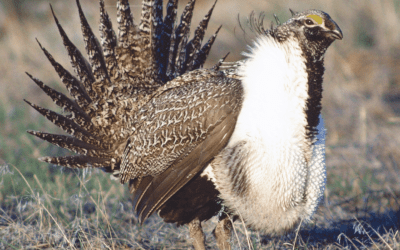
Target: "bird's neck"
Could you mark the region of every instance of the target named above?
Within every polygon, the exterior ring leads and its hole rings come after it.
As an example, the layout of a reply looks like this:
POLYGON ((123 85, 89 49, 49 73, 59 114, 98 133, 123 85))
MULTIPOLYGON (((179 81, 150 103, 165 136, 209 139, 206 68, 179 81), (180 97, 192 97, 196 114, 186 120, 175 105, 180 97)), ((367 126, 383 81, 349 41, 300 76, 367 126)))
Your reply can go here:
POLYGON ((307 138, 312 141, 315 139, 317 132, 317 127, 319 123, 319 118, 322 108, 321 104, 322 96, 322 86, 324 70, 324 59, 325 47, 322 49, 316 49, 317 52, 313 53, 302 44, 301 48, 303 52, 303 56, 305 59, 306 68, 308 79, 307 83, 308 85, 308 96, 306 108, 305 110, 307 119, 307 138))
POLYGON ((238 121, 238 129, 245 129, 246 133, 256 137, 260 137, 264 143, 270 143, 274 145, 278 143, 286 144, 294 138, 305 138, 307 123, 307 119, 305 115, 305 111, 307 107, 308 93, 308 76, 306 66, 306 61, 299 43, 294 39, 288 39, 284 42, 280 43, 270 36, 262 36, 255 41, 253 45, 245 55, 248 57, 246 61, 239 70, 239 75, 241 76, 244 90, 244 99, 243 106, 238 121))
POLYGON ((257 117, 265 122, 269 131, 274 130, 279 132, 279 140, 282 141, 282 132, 291 137, 293 136, 293 131, 298 131, 299 126, 302 128, 301 135, 305 131, 305 137, 308 141, 312 142, 317 132, 316 128, 319 122, 319 116, 321 112, 322 84, 324 70, 323 63, 323 55, 310 53, 295 37, 291 37, 282 42, 277 41, 274 37, 267 35, 258 38, 245 54, 248 58, 239 69, 239 74, 242 79, 245 95, 244 105, 242 110, 246 112, 247 116, 257 117))

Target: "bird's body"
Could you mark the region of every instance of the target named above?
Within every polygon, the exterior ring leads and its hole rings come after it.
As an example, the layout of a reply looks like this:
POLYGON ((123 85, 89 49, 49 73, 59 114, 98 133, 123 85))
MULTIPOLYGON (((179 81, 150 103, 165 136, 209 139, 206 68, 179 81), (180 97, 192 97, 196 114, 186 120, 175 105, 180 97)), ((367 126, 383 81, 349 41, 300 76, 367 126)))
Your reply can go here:
POLYGON ((306 105, 309 98, 308 91, 308 77, 305 60, 302 56, 302 51, 297 41, 289 41, 285 43, 279 43, 272 37, 265 36, 257 40, 250 52, 246 61, 239 70, 244 88, 244 99, 234 132, 228 144, 221 154, 216 158, 215 171, 217 188, 221 193, 221 197, 228 208, 232 208, 245 219, 248 224, 257 229, 269 233, 279 233, 283 230, 291 228, 302 218, 309 218, 315 210, 324 189, 325 183, 324 150, 314 150, 314 137, 310 138, 307 135, 306 105), (309 182, 310 175, 315 175, 319 178, 309 182), (232 179, 236 181, 225 182, 232 179))
POLYGON ((224 214, 240 216, 249 227, 271 234, 287 232, 302 220, 308 220, 315 211, 323 194, 326 176, 324 160, 324 131, 320 117, 322 92, 323 56, 328 46, 336 39, 342 39, 342 33, 334 21, 324 12, 312 10, 296 14, 287 22, 269 30, 257 25, 258 37, 245 55, 247 59, 234 64, 217 64, 213 69, 201 69, 216 35, 201 48, 201 42, 214 5, 196 30, 194 39, 188 42, 188 31, 195 1, 188 2, 178 26, 174 26, 177 0, 169 0, 164 20, 161 0, 144 0, 140 26, 134 25, 127 0, 118 2, 119 39, 113 32, 111 23, 101 1, 101 46, 94 37, 78 3, 84 37, 90 65, 69 41, 56 18, 57 25, 80 80, 75 78, 59 65, 46 50, 42 48, 67 87, 74 101, 46 86, 38 79, 32 78, 56 103, 72 114, 64 116, 28 103, 72 136, 56 135, 33 131, 29 133, 79 154, 74 156, 41 158, 45 162, 76 168, 92 166, 102 168, 124 183, 129 183, 135 209, 141 222, 156 211, 167 223, 188 224, 197 249, 203 249, 204 245, 200 222, 220 213, 221 221, 215 231, 220 248, 229 248, 229 221, 224 214))

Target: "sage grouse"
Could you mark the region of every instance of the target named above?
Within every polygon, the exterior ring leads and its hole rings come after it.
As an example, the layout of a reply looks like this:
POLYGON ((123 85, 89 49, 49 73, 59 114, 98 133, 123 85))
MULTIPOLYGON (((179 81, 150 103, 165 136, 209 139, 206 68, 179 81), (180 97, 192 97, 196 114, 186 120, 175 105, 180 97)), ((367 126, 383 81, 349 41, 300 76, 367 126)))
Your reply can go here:
POLYGON ((70 135, 60 135, 34 131, 29 133, 58 146, 73 151, 78 155, 55 157, 41 157, 41 161, 73 168, 95 167, 111 173, 123 183, 129 183, 135 210, 141 223, 156 211, 165 221, 179 225, 188 224, 196 249, 205 249, 201 222, 219 214, 220 220, 215 231, 218 247, 229 250, 230 218, 240 217, 249 227, 270 234, 285 233, 303 220, 308 220, 315 211, 323 194, 326 176, 324 160, 323 128, 320 119, 324 53, 335 39, 342 39, 342 31, 327 13, 316 10, 294 13, 291 19, 268 30, 263 28, 262 21, 253 19, 252 26, 258 37, 245 54, 246 60, 234 63, 223 63, 223 59, 211 69, 201 69, 218 32, 201 47, 204 34, 214 6, 210 10, 195 31, 193 39, 189 41, 189 31, 195 0, 189 0, 176 27, 177 0, 168 0, 164 18, 162 0, 143 0, 140 24, 134 23, 127 0, 119 0, 117 4, 118 38, 114 32, 110 19, 104 7, 104 1, 100 0, 100 26, 101 44, 95 37, 77 1, 89 63, 70 41, 54 15, 56 23, 78 78, 67 71, 41 46, 43 51, 57 72, 73 99, 54 90, 28 74, 38 86, 69 114, 64 115, 27 103, 70 135))

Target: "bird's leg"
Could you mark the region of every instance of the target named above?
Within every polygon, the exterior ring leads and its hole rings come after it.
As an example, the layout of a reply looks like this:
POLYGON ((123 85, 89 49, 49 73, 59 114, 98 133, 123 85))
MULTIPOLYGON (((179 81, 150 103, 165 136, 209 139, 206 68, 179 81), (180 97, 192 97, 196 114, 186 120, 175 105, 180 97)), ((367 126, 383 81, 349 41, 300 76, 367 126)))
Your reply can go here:
POLYGON ((197 218, 196 218, 188 224, 189 228, 190 236, 193 240, 193 245, 195 249, 196 250, 205 250, 205 239, 201 224, 200 220, 197 218))
POLYGON ((219 221, 213 233, 215 238, 216 238, 219 249, 224 250, 230 250, 231 246, 229 242, 231 237, 231 233, 232 225, 231 221, 228 216, 219 221))

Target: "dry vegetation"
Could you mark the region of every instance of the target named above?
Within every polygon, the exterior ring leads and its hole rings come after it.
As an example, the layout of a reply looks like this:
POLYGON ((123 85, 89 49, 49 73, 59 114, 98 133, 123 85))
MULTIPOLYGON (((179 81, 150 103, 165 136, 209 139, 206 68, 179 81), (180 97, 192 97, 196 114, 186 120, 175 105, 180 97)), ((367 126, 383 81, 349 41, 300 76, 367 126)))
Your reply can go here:
MULTIPOLYGON (((298 11, 313 8, 325 10, 337 21, 344 34, 344 39, 335 43, 328 51, 326 57, 326 72, 324 86, 323 113, 327 130, 327 155, 328 181, 324 199, 312 224, 303 224, 300 230, 283 237, 268 237, 245 229, 240 221, 236 221, 232 244, 235 249, 335 249, 339 248, 358 249, 400 249, 400 150, 400 2, 396 0, 356 1, 339 0, 296 2, 277 0, 259 1, 219 0, 208 33, 214 32, 219 24, 224 24, 208 62, 209 67, 230 50, 230 60, 240 59, 240 53, 252 38, 251 32, 243 33, 238 24, 238 17, 245 26, 246 18, 252 10, 265 12, 267 20, 273 20, 272 13, 276 13, 283 21, 289 17, 288 7, 298 11)), ((48 2, 52 4, 61 22, 75 44, 83 50, 77 11, 73 0, 63 1, 47 0, 25 1, 2 0, 0 4, 0 222, 0 249, 96 248, 113 249, 125 248, 142 249, 187 249, 191 243, 186 228, 163 223, 159 216, 152 216, 142 227, 137 223, 126 188, 96 170, 78 172, 37 162, 36 157, 68 153, 24 133, 28 129, 60 132, 21 101, 25 98, 46 107, 56 107, 23 72, 27 71, 58 90, 64 90, 55 73, 36 44, 35 37, 51 52, 58 61, 72 71, 67 55, 52 19, 48 2)), ((82 5, 94 30, 98 24, 98 10, 97 1, 82 1, 82 5)), ((199 0, 194 24, 199 21, 214 1, 208 0, 199 0)), ((205 223, 208 247, 212 249, 216 248, 212 233, 215 220, 205 223)), ((137 21, 140 13, 140 0, 131 0, 137 21)), ((107 0, 107 9, 115 20, 115 1, 107 0)))

